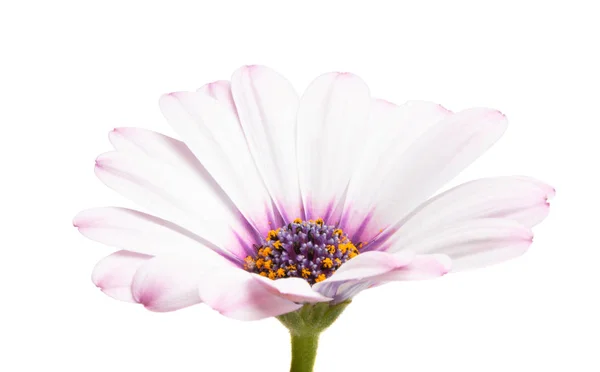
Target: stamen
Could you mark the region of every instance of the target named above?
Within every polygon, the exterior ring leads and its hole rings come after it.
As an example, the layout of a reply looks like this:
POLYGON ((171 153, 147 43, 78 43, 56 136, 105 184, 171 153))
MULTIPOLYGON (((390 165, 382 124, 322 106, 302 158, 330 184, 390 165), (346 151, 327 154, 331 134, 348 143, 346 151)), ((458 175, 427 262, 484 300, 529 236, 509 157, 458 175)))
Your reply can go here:
POLYGON ((322 281, 331 276, 342 264, 358 255, 363 243, 358 243, 358 248, 352 243, 340 228, 326 225, 322 218, 306 221, 296 218, 292 223, 274 230, 270 230, 261 245, 256 247, 256 255, 244 258, 244 269, 274 280, 287 277, 300 277, 308 281, 311 285, 322 281))

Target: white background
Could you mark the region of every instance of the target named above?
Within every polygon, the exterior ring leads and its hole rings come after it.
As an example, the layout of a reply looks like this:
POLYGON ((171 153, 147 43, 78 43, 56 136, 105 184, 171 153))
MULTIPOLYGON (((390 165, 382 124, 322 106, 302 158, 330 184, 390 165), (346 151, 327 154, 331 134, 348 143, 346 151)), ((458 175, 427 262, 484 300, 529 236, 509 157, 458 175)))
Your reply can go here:
POLYGON ((194 89, 209 81, 228 78, 232 71, 243 64, 266 64, 285 75, 302 91, 316 75, 331 71, 352 71, 368 82, 373 95, 398 103, 411 99, 435 100, 453 111, 477 105, 501 109, 511 121, 508 131, 498 144, 452 183, 485 176, 523 174, 544 180, 557 188, 550 217, 535 230, 535 242, 526 256, 491 268, 451 275, 433 281, 391 284, 360 294, 335 325, 323 335, 315 371, 598 371, 599 262, 597 180, 599 105, 598 11, 589 2, 479 1, 356 2, 214 1, 55 1, 3 2, 0 8, 0 102, 1 148, 0 371, 288 371, 289 347, 286 331, 275 319, 245 323, 224 318, 202 305, 167 314, 150 313, 139 306, 117 302, 102 294, 89 280, 94 263, 113 249, 84 239, 70 223, 80 209, 108 205, 133 206, 100 183, 92 173, 95 156, 110 149, 106 134, 117 126, 138 126, 173 134, 158 110, 157 99, 164 92, 194 89))

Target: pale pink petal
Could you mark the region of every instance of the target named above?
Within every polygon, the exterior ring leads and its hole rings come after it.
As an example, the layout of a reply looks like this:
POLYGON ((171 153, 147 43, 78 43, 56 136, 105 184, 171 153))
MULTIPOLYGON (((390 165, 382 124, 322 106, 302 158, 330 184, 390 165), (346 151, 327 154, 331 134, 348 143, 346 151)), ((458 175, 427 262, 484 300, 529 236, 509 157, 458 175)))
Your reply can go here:
MULTIPOLYGON (((115 128, 109 135, 111 142, 120 155, 106 154, 100 157, 101 162, 96 165, 102 167, 105 155, 109 157, 108 168, 114 163, 113 171, 118 177, 111 177, 104 175, 103 180, 109 185, 146 208, 151 209, 162 216, 179 223, 191 230, 228 248, 236 245, 231 242, 231 229, 238 236, 249 242, 256 238, 254 231, 232 201, 183 142, 155 132, 138 128, 115 128), (210 236, 221 229, 226 228, 225 241, 219 243, 222 239, 210 236), (146 185, 150 185, 152 192, 142 190, 146 185), (186 197, 184 204, 178 201, 182 195, 186 197), (144 167, 140 162, 150 165, 144 167), (190 196, 184 192, 193 192, 190 196)), ((97 170, 99 176, 104 173, 97 170)))
POLYGON ((413 142, 399 153, 394 153, 396 157, 385 171, 386 175, 381 182, 375 181, 376 193, 372 203, 374 209, 365 211, 356 210, 353 212, 369 216, 361 236, 352 239, 362 241, 368 241, 382 229, 386 229, 402 219, 422 202, 476 159, 500 138, 507 126, 506 118, 496 110, 476 108, 445 116, 442 120, 431 126, 413 142))
POLYGON ((438 253, 448 255, 452 260, 452 270, 456 271, 489 265, 519 256, 524 253, 531 244, 533 236, 531 229, 513 220, 494 218, 481 219, 458 222, 441 227, 435 231, 429 231, 419 234, 403 236, 399 234, 398 238, 388 250, 389 252, 406 250, 422 254, 438 253))
POLYGON ((332 276, 323 281, 313 285, 313 290, 318 292, 327 297, 334 297, 337 289, 342 283, 371 277, 383 274, 393 270, 410 264, 414 257, 412 253, 407 251, 396 255, 385 252, 371 251, 359 255, 343 264, 332 276))
MULTIPOLYGON (((365 219, 366 212, 372 210, 375 203, 379 201, 379 185, 386 180, 390 171, 412 144, 430 127, 451 114, 448 110, 437 104, 423 101, 409 101, 399 106, 383 100, 376 99, 372 101, 371 105, 368 130, 364 134, 364 138, 361 142, 362 154, 357 163, 348 187, 348 191, 342 216, 342 226, 355 239, 360 240, 362 233, 354 231, 365 219)), ((382 224, 377 226, 377 230, 386 227, 382 224)))
POLYGON ((382 282, 397 281, 420 280, 435 278, 444 275, 450 271, 452 267, 452 261, 447 255, 441 254, 428 254, 424 255, 416 255, 410 264, 393 270, 384 274, 371 278, 372 281, 377 283, 382 282))
POLYGON ((134 274, 141 265, 153 257, 153 256, 132 252, 122 250, 114 253, 104 258, 97 263, 92 274, 92 279, 93 283, 109 296, 122 301, 135 302, 131 292, 131 286, 134 274))
POLYGON ((472 181, 455 187, 425 202, 398 224, 398 232, 389 238, 385 245, 394 246, 397 239, 406 239, 410 236, 429 232, 433 235, 437 228, 463 221, 485 218, 504 218, 516 221, 527 227, 531 227, 542 221, 547 215, 549 211, 549 205, 548 200, 553 197, 555 192, 553 188, 537 180, 525 177, 497 177, 472 181))
POLYGON ((198 160, 183 142, 163 134, 142 128, 128 127, 121 127, 109 132, 109 139, 116 151, 147 157, 154 161, 160 161, 171 165, 179 169, 182 168, 189 172, 193 173, 205 183, 211 184, 215 191, 219 190, 218 186, 207 171, 203 167, 198 160))
POLYGON ((255 279, 261 282, 261 284, 270 289, 282 297, 294 302, 301 303, 307 303, 326 302, 331 300, 331 298, 326 297, 312 289, 310 285, 306 280, 299 278, 285 278, 274 280, 272 280, 255 274, 255 279))
POLYGON ((238 116, 236 107, 233 98, 231 91, 231 85, 229 81, 224 80, 220 80, 205 85, 198 89, 197 91, 207 95, 215 99, 230 111, 234 116, 238 116))
POLYGON ((301 201, 298 183, 298 174, 296 160, 296 120, 299 100, 298 95, 290 83, 283 77, 276 72, 263 66, 246 66, 237 70, 232 76, 231 85, 232 93, 240 120, 252 155, 257 165, 259 171, 274 202, 286 223, 290 222, 295 218, 301 217, 301 201))
MULTIPOLYGON (((410 264, 415 256, 412 252, 403 252, 400 254, 392 254, 385 252, 372 251, 360 254, 342 265, 332 276, 322 283, 329 282, 351 280, 379 275, 387 272, 410 264)), ((319 284, 318 282, 315 286, 319 284)))
MULTIPOLYGON (((153 165, 160 164, 169 164, 171 171, 176 173, 181 179, 177 178, 176 181, 193 180, 193 187, 204 196, 203 202, 210 203, 211 214, 225 215, 232 221, 239 219, 240 215, 236 207, 208 172, 184 143, 180 141, 162 134, 140 128, 123 127, 115 129, 109 133, 109 138, 114 147, 120 154, 115 160, 125 159, 124 163, 134 163, 138 168, 138 162, 143 161, 153 165)), ((140 170, 134 174, 130 174, 126 165, 122 165, 123 169, 117 168, 133 178, 140 178, 149 183, 157 172, 152 168, 144 167, 150 170, 150 175, 140 170)), ((110 160, 114 153, 100 155, 101 163, 104 156, 109 156, 109 165, 115 162, 110 160)), ((201 214, 201 210, 195 210, 201 214)))
POLYGON ((333 297, 333 303, 338 303, 351 298, 363 290, 391 281, 423 280, 442 276, 449 272, 451 265, 450 258, 445 255, 438 254, 428 255, 417 255, 407 252, 392 254, 385 252, 366 252, 347 262, 332 276, 326 280, 314 285, 313 289, 318 291, 329 297, 333 297), (362 256, 367 257, 341 272, 344 268, 362 256), (383 255, 372 253, 386 253, 383 255))
POLYGON ((297 140, 297 157, 300 187, 302 194, 307 218, 329 218, 334 210, 343 199, 347 186, 361 153, 360 148, 367 125, 371 101, 369 89, 361 79, 349 73, 330 73, 318 77, 307 89, 300 101, 297 121, 298 125, 297 140))
POLYGON ((124 208, 105 207, 85 210, 81 212, 74 218, 73 223, 83 235, 88 238, 110 246, 130 251, 152 255, 163 254, 204 254, 207 258, 220 259, 222 255, 234 259, 234 257, 189 231, 177 225, 163 219, 137 211, 124 208))
POLYGON ((193 179, 201 184, 202 193, 209 195, 222 203, 222 208, 228 209, 237 218, 239 213, 231 201, 212 177, 187 146, 184 142, 178 140, 162 134, 141 128, 125 127, 115 129, 109 133, 109 140, 118 152, 145 157, 147 161, 153 164, 157 162, 166 163, 174 167, 180 172, 185 173, 185 176, 193 179))
MULTIPOLYGON (((228 270, 216 270, 205 280, 199 281, 198 292, 202 301, 223 315, 240 320, 256 320, 276 316, 297 310, 304 304, 294 302, 284 297, 295 298, 299 295, 284 294, 290 288, 276 288, 272 285, 266 285, 263 281, 256 278, 256 274, 249 273, 240 269, 232 269, 228 270)), ((302 290, 301 297, 307 299, 306 294, 302 290)))
POLYGON ((171 311, 202 302, 226 316, 242 320, 255 320, 278 315, 299 309, 303 304, 294 302, 313 302, 330 300, 312 291, 307 282, 303 285, 288 280, 278 284, 274 281, 267 282, 257 275, 232 266, 206 261, 202 257, 188 256, 158 256, 147 262, 138 269, 133 280, 132 291, 134 299, 152 311, 171 311))
POLYGON ((268 222, 276 221, 276 216, 273 212, 271 199, 258 172, 250 152, 243 132, 236 117, 223 105, 216 100, 205 94, 197 92, 179 92, 165 95, 160 100, 160 106, 163 113, 173 128, 183 139, 186 144, 229 197, 247 220, 264 236, 271 227, 268 222))
MULTIPOLYGON (((226 270, 232 267, 217 261, 206 260, 201 256, 185 256, 169 255, 155 257, 145 263, 138 269, 133 278, 132 289, 133 298, 151 311, 164 312, 176 310, 202 302, 198 293, 198 282, 207 281, 213 271, 226 270)), ((218 282, 212 282, 212 285, 219 286, 218 282)))
POLYGON ((389 282, 396 281, 422 280, 436 278, 444 275, 450 271, 451 261, 449 257, 444 255, 417 255, 410 264, 393 270, 381 275, 376 276, 355 281, 348 281, 341 284, 337 290, 333 303, 337 303, 345 301, 352 298, 362 291, 371 288, 382 285, 389 282))

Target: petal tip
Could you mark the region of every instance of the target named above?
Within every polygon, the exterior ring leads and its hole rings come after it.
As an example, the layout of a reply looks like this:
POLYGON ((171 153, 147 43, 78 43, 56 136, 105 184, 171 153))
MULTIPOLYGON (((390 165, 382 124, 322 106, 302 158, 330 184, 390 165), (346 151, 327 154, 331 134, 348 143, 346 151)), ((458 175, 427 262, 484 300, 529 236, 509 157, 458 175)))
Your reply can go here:
POLYGON ((354 79, 359 77, 350 72, 340 71, 336 72, 334 72, 336 78, 339 79, 354 79))
POLYGON ((439 258, 440 270, 440 272, 442 276, 448 274, 452 269, 452 260, 449 256, 445 255, 444 255, 439 258))
POLYGON ((88 217, 86 217, 86 214, 87 210, 83 210, 78 213, 73 217, 72 222, 73 226, 79 229, 83 228, 88 226, 90 221, 88 217))

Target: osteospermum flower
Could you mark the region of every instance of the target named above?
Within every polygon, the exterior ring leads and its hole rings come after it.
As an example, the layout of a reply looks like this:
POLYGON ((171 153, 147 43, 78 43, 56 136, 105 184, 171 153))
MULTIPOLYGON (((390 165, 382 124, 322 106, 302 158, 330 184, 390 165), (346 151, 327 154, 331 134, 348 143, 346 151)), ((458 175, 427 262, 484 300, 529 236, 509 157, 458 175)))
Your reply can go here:
POLYGON ((227 317, 249 321, 276 316, 291 330, 293 347, 292 371, 312 371, 318 336, 360 291, 389 282, 439 277, 449 272, 487 265, 521 255, 532 242, 531 227, 545 218, 553 188, 527 177, 484 178, 461 185, 427 199, 496 142, 506 129, 506 117, 495 109, 475 108, 455 113, 430 102, 409 102, 399 106, 372 97, 362 79, 347 73, 332 73, 319 76, 300 97, 286 79, 264 66, 245 66, 236 71, 230 80, 210 83, 195 92, 170 93, 159 99, 162 112, 182 141, 139 128, 117 128, 108 135, 115 150, 98 156, 94 172, 108 186, 137 203, 145 212, 111 207, 86 210, 76 216, 74 223, 87 238, 121 249, 97 263, 92 281, 112 298, 141 304, 152 311, 172 311, 203 302, 227 317))

